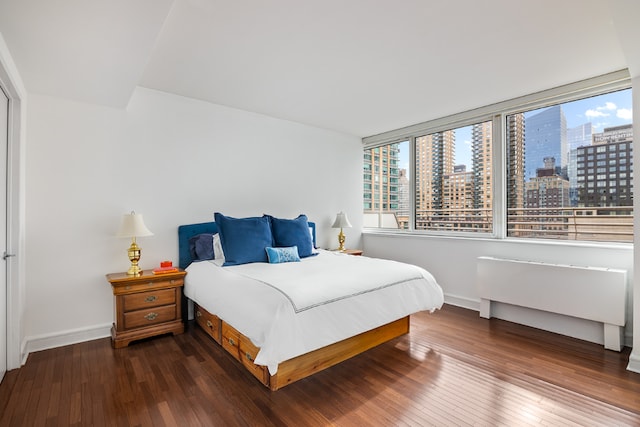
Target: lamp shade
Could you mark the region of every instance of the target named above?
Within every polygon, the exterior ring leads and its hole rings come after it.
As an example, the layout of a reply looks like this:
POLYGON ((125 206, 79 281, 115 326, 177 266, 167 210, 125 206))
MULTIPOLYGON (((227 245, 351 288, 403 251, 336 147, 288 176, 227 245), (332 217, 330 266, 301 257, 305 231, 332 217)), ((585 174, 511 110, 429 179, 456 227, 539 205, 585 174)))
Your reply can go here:
POLYGON ((137 214, 133 211, 129 214, 123 215, 121 224, 119 229, 116 235, 118 237, 138 237, 151 236, 154 234, 145 226, 142 214, 137 214))
POLYGON ((349 221, 346 214, 343 212, 339 212, 337 215, 335 220, 332 226, 332 228, 351 228, 352 226, 349 221))

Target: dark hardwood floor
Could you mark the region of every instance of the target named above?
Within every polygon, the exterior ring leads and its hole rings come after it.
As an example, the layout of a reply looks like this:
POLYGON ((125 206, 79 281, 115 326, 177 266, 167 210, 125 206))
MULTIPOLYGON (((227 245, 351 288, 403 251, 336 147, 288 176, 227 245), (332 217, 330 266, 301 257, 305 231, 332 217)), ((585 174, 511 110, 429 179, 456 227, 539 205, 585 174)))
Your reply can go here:
POLYGON ((446 305, 442 310, 433 314, 421 313, 412 317, 411 333, 273 393, 265 388, 198 328, 191 324, 183 335, 159 337, 135 343, 126 348, 113 351, 107 338, 31 354, 24 368, 7 373, 0 387, 0 426, 58 425, 229 426, 301 426, 494 425, 640 425, 640 374, 626 371, 629 349, 621 353, 606 350, 601 346, 494 319, 481 319, 476 312, 446 305))

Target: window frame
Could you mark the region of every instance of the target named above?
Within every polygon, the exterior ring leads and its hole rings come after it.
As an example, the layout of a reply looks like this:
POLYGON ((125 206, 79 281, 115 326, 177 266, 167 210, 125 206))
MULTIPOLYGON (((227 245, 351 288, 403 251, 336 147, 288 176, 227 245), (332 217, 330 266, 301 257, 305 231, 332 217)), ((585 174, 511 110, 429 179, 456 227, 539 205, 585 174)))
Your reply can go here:
MULTIPOLYGON (((497 103, 371 136, 362 139, 363 151, 395 143, 409 141, 410 181, 409 229, 363 228, 366 233, 386 233, 416 235, 459 237, 478 239, 496 239, 523 242, 536 242, 554 244, 566 242, 556 240, 514 237, 507 237, 507 162, 506 153, 507 139, 506 134, 507 116, 516 114, 613 92, 632 88, 629 70, 625 69, 497 103), (480 233, 469 231, 436 231, 415 229, 416 207, 415 191, 416 163, 415 155, 416 139, 422 136, 454 129, 492 120, 492 175, 493 222, 491 233, 480 233)), ((585 245, 631 245, 633 243, 578 240, 571 240, 570 244, 585 245)))

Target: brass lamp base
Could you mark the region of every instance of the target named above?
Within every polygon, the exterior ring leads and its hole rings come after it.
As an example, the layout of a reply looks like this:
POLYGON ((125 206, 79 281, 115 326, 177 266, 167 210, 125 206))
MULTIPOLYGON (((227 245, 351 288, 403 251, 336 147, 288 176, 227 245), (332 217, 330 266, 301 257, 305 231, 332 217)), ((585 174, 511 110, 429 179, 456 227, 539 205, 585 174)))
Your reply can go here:
POLYGON ((343 232, 342 228, 340 228, 340 232, 338 236, 338 240, 339 244, 338 251, 343 252, 345 251, 344 242, 345 244, 345 236, 343 232))
POLYGON ((140 276, 142 271, 138 265, 140 258, 141 254, 141 250, 136 243, 134 237, 132 243, 128 250, 128 255, 130 262, 131 260, 131 265, 128 271, 127 270, 127 275, 134 276, 140 276))

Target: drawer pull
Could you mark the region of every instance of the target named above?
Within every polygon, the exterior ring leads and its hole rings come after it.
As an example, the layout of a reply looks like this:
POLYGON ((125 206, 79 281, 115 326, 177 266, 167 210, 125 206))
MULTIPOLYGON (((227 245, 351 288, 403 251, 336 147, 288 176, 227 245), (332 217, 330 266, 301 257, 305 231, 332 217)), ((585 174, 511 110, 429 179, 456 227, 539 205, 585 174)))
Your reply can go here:
POLYGON ((253 359, 250 353, 246 352, 245 355, 246 359, 251 362, 253 362, 253 359))
POLYGON ((154 312, 151 312, 146 315, 143 317, 149 321, 151 321, 157 318, 158 316, 158 314, 154 312))
POLYGON ((213 328, 213 325, 211 321, 209 320, 207 320, 206 323, 207 327, 212 328, 213 328))
POLYGON ((196 317, 201 317, 202 315, 203 314, 199 311, 196 312, 196 317))
POLYGON ((155 283, 152 282, 149 282, 148 281, 147 286, 151 286, 155 283))
POLYGON ((233 339, 231 338, 229 338, 228 341, 231 346, 235 346, 236 345, 233 339))
POLYGON ((145 298, 145 302, 153 302, 157 300, 157 296, 153 295, 149 296, 145 298))

